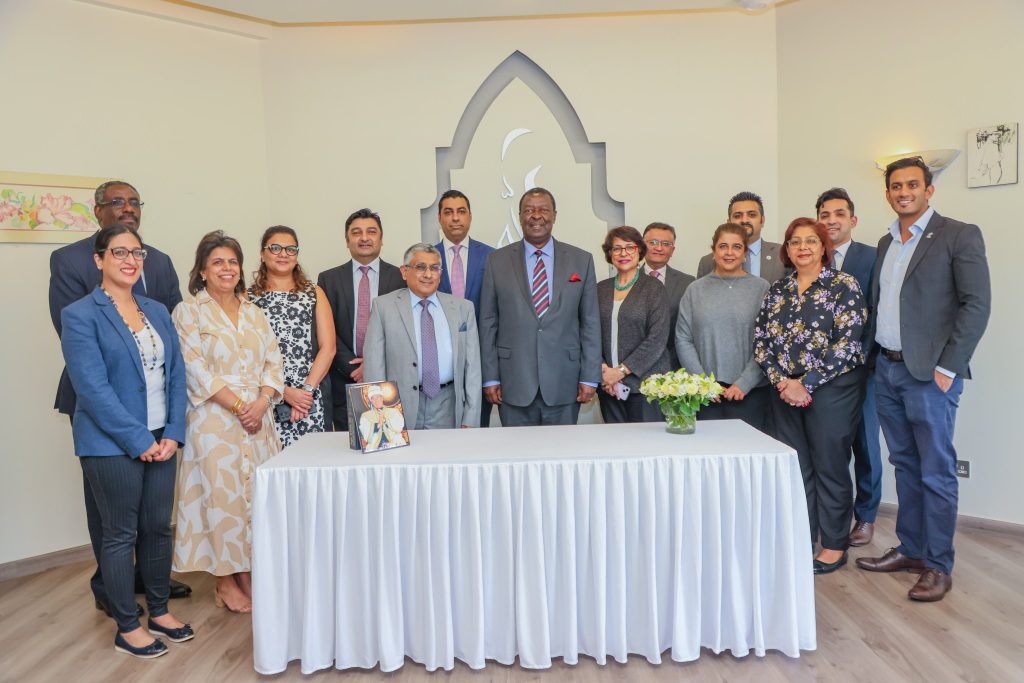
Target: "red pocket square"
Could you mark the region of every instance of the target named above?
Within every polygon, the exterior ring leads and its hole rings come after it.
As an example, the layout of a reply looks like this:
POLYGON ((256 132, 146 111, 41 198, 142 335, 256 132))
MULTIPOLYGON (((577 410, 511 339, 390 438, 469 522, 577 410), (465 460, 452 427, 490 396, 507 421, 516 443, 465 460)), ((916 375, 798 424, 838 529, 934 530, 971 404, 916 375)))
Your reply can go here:
POLYGON ((581 281, 581 279, 578 273, 574 272, 569 279, 568 282, 572 283, 581 281))

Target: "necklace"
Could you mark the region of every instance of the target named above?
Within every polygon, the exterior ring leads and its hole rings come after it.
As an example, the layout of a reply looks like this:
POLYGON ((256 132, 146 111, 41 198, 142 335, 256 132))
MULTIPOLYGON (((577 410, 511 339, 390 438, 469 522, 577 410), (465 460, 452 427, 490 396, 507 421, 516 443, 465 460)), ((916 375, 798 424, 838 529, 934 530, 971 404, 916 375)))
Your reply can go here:
POLYGON ((638 267, 632 279, 624 285, 619 285, 617 277, 613 282, 614 287, 616 291, 625 291, 631 288, 638 279, 640 274, 640 268, 638 267))
POLYGON ((150 371, 156 369, 158 363, 157 352, 157 348, 154 331, 145 315, 132 296, 132 301, 143 323, 143 327, 147 332, 149 336, 152 353, 150 360, 146 360, 146 353, 141 339, 138 333, 132 329, 124 315, 120 310, 110 293, 101 287, 102 290, 111 302, 118 313, 122 320, 128 328, 136 344, 145 369, 150 371))

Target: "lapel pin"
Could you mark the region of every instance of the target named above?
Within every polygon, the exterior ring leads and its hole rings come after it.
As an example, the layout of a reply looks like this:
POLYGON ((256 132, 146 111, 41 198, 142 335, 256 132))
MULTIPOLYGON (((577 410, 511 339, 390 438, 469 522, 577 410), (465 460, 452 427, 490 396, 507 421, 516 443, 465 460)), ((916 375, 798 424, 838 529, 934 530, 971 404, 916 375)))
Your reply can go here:
POLYGON ((930 232, 926 234, 926 239, 930 239, 932 238, 934 233, 932 232, 930 232))

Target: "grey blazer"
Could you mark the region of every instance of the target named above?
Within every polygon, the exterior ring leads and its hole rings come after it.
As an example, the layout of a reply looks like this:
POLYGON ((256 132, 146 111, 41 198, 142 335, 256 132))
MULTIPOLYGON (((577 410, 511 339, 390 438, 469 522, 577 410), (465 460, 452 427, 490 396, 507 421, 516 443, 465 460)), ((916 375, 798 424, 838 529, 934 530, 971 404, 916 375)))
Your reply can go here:
MULTIPOLYGON (((394 381, 398 387, 404 410, 410 423, 415 422, 419 400, 418 341, 416 337, 409 289, 402 289, 377 297, 373 301, 364 344, 364 381, 394 381)), ((449 327, 453 354, 455 402, 454 426, 479 426, 480 416, 481 390, 479 345, 473 303, 438 291, 437 295, 449 327)))
MULTIPOLYGON (((760 254, 760 277, 772 284, 777 280, 787 274, 788 270, 782 263, 781 254, 781 245, 762 239, 762 248, 760 254)), ((698 269, 697 278, 703 277, 715 269, 713 255, 709 253, 701 258, 698 269)))
MULTIPOLYGON (((623 381, 634 393, 639 391, 640 382, 650 374, 666 372, 671 369, 667 346, 669 331, 668 293, 666 287, 647 274, 641 274, 621 304, 618 313, 618 361, 629 368, 630 373, 623 381)), ((601 335, 603 362, 607 365, 612 366, 611 331, 615 275, 597 284, 597 291, 601 325, 601 335)))
MULTIPOLYGON (((937 365, 970 379, 969 361, 986 328, 991 306, 990 276, 982 233, 978 226, 943 217, 936 212, 930 220, 908 264, 900 294, 900 331, 904 360, 911 375, 921 381, 931 381, 937 365)), ((872 311, 877 311, 880 294, 880 273, 893 237, 888 231, 879 241, 871 286, 872 311)))
POLYGON ((593 258, 588 252, 555 240, 551 303, 543 318, 538 319, 531 302, 530 289, 526 276, 523 241, 517 241, 489 254, 485 269, 480 311, 480 345, 483 382, 500 381, 503 400, 514 406, 528 406, 539 393, 547 405, 563 405, 575 402, 580 382, 600 383, 601 345, 593 258))
POLYGON ((668 361, 672 369, 678 369, 680 364, 676 355, 675 344, 675 330, 679 307, 679 303, 688 286, 695 280, 694 276, 667 266, 666 269, 665 286, 667 290, 667 303, 669 310, 668 361))

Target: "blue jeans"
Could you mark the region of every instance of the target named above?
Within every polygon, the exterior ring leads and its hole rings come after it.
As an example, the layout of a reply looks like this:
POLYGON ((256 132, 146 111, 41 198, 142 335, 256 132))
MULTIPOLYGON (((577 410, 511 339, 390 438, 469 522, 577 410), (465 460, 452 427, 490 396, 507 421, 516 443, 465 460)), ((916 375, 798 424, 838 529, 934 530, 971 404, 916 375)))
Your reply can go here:
POLYGON ((881 426, 895 470, 898 510, 896 533, 900 541, 899 552, 911 558, 923 560, 925 566, 950 574, 954 563, 953 536, 956 528, 958 505, 958 483, 955 473, 957 455, 953 443, 956 411, 963 388, 963 378, 956 377, 948 392, 944 393, 933 380, 921 381, 911 376, 904 363, 891 361, 880 355, 876 368, 876 399, 881 426))

